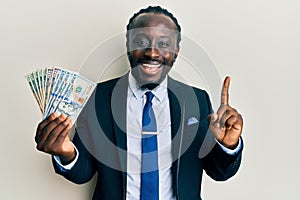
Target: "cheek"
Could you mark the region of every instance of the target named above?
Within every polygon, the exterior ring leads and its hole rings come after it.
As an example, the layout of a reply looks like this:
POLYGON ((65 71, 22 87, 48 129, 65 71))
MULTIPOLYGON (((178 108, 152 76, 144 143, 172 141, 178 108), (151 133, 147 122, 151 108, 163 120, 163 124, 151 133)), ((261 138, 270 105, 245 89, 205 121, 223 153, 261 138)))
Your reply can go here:
POLYGON ((136 66, 137 60, 139 56, 138 57, 139 53, 135 51, 131 51, 133 52, 128 52, 128 58, 131 68, 136 66))
POLYGON ((140 50, 135 50, 130 53, 130 54, 132 58, 136 60, 137 59, 143 55, 142 51, 140 50))
POLYGON ((165 59, 168 65, 172 64, 174 62, 175 58, 175 54, 174 53, 166 52, 164 53, 162 53, 163 58, 165 59))

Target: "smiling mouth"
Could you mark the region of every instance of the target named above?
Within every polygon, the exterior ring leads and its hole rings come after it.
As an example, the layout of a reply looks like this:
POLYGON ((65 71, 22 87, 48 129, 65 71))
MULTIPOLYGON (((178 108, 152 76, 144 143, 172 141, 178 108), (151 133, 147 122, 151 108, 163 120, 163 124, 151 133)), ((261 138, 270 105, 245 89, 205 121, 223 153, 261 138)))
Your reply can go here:
POLYGON ((142 64, 141 66, 147 71, 152 72, 156 72, 154 71, 159 70, 159 68, 163 65, 159 64, 142 64))

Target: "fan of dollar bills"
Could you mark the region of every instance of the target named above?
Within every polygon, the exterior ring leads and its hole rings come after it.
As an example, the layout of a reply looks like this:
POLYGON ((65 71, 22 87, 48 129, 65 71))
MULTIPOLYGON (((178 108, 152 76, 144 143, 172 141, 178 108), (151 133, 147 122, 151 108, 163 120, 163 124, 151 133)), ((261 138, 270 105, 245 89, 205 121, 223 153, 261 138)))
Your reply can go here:
POLYGON ((73 123, 75 122, 80 112, 95 88, 96 84, 80 75, 76 72, 71 71, 57 67, 47 67, 49 68, 40 69, 33 72, 25 76, 29 84, 31 90, 37 102, 42 113, 44 119, 54 112, 58 115, 63 114, 70 117, 73 123))

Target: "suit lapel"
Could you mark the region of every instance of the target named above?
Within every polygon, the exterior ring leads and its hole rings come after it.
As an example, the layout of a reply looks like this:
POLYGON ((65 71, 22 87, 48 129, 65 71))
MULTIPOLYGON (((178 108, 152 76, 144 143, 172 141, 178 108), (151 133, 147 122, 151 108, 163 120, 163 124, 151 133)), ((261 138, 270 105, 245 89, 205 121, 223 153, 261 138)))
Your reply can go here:
POLYGON ((127 75, 125 75, 120 78, 116 84, 112 92, 111 106, 114 122, 114 127, 116 135, 116 142, 119 148, 120 148, 126 151, 127 150, 126 139, 126 120, 127 100, 128 80, 127 75))
POLYGON ((169 77, 168 84, 168 94, 170 106, 171 121, 172 139, 173 140, 177 133, 178 132, 181 118, 180 99, 180 93, 179 86, 175 81, 170 78, 169 77))
POLYGON ((184 99, 182 95, 181 90, 182 89, 179 84, 175 81, 169 77, 168 82, 168 93, 170 106, 171 122, 172 145, 172 158, 173 162, 171 170, 172 174, 173 186, 173 190, 175 193, 177 197, 178 195, 178 179, 179 169, 181 149, 182 139, 183 135, 182 126, 184 125, 183 121, 184 117, 183 115, 185 111, 185 106, 184 99))
POLYGON ((122 195, 126 195, 127 175, 126 173, 127 169, 127 137, 126 132, 127 128, 126 123, 127 107, 127 103, 128 81, 128 74, 126 75, 121 77, 116 84, 114 89, 113 90, 111 100, 111 107, 114 121, 113 123, 116 142, 116 146, 118 154, 120 160, 120 164, 122 172, 123 179, 123 183, 124 189, 123 187, 124 194, 122 195))

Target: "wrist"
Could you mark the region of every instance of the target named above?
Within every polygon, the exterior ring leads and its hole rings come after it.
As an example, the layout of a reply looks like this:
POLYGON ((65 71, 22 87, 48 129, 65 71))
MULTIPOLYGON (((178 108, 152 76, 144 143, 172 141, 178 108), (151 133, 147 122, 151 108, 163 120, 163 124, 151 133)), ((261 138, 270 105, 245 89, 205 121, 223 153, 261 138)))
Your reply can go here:
POLYGON ((232 150, 236 149, 239 143, 239 141, 238 141, 234 143, 226 143, 223 141, 218 141, 220 144, 229 149, 232 150))
POLYGON ((61 156, 59 156, 59 157, 61 161, 62 165, 67 165, 71 163, 75 158, 76 156, 76 152, 74 148, 73 151, 65 155, 61 156))

